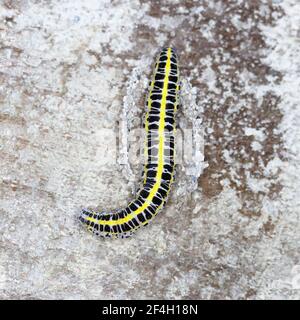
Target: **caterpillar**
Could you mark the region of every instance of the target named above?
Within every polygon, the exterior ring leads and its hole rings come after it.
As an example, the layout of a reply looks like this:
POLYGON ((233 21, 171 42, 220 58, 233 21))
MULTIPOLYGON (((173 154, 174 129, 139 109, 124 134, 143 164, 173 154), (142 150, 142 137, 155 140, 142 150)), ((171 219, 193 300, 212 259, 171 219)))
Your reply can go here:
POLYGON ((143 173, 143 184, 141 188, 137 193, 136 197, 126 208, 110 212, 99 212, 87 209, 82 209, 79 219, 86 227, 91 232, 101 237, 126 238, 130 237, 137 229, 148 224, 157 214, 166 202, 174 177, 175 162, 174 158, 175 154, 175 116, 178 104, 179 96, 179 71, 177 54, 173 48, 169 47, 163 49, 158 56, 156 61, 154 73, 150 83, 147 101, 147 112, 144 125, 145 129, 145 145, 144 149, 145 157, 145 161, 143 173))

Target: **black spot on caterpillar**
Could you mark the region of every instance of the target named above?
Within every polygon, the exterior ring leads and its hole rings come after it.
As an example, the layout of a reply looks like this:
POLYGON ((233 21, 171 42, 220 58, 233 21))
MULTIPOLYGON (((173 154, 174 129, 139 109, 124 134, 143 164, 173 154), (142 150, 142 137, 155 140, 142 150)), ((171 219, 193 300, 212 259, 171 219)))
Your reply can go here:
POLYGON ((143 186, 138 192, 136 198, 125 208, 111 213, 93 211, 84 209, 81 213, 79 219, 87 228, 91 232, 102 237, 115 237, 126 238, 130 236, 139 228, 148 224, 157 214, 164 205, 171 187, 173 181, 174 169, 174 156, 175 116, 177 108, 179 95, 179 73, 177 55, 173 48, 168 47, 162 50, 157 59, 153 76, 150 85, 147 103, 147 111, 145 123, 146 136, 145 147, 145 163, 143 177, 143 186))

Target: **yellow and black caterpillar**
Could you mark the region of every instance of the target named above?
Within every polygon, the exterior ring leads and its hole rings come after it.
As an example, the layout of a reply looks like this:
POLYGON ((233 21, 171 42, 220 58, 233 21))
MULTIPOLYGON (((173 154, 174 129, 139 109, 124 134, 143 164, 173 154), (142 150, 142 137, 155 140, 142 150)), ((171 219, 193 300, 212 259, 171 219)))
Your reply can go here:
POLYGON ((87 226, 88 230, 101 237, 115 237, 126 238, 130 236, 140 227, 148 224, 151 219, 157 214, 164 204, 167 198, 173 180, 175 161, 174 163, 175 147, 175 116, 177 108, 179 96, 179 72, 176 52, 171 48, 166 48, 161 51, 156 62, 154 74, 151 81, 147 103, 147 113, 145 123, 146 136, 145 145, 145 161, 143 177, 143 187, 138 191, 136 199, 131 202, 127 207, 110 213, 94 211, 83 209, 79 218, 82 223, 87 226))

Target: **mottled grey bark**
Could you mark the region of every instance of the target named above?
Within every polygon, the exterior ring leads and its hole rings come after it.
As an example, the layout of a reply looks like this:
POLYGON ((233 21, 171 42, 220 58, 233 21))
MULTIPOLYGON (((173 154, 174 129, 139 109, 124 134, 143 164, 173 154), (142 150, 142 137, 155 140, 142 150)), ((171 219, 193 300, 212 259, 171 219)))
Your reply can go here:
MULTIPOLYGON (((248 1, 244 0, 224 1, 132 1, 80 0, 50 1, 0 1, 0 121, 1 139, 0 162, 0 298, 35 299, 169 298, 220 299, 299 299, 300 280, 299 221, 299 168, 300 162, 299 65, 299 43, 300 7, 298 1, 248 1), (119 208, 132 197, 132 176, 120 165, 111 161, 114 156, 112 130, 118 130, 126 94, 126 82, 131 81, 133 69, 142 65, 140 77, 144 79, 150 76, 152 60, 159 47, 167 45, 175 46, 180 56, 182 77, 191 83, 202 115, 205 135, 204 158, 207 165, 197 182, 197 189, 190 193, 183 182, 187 175, 179 165, 177 177, 167 206, 149 227, 141 230, 131 239, 114 241, 97 239, 81 228, 76 219, 80 207, 119 208)), ((130 126, 135 129, 140 126, 144 110, 145 84, 139 83, 134 98, 137 109, 132 111, 130 126)), ((138 170, 134 167, 134 181, 138 170)))

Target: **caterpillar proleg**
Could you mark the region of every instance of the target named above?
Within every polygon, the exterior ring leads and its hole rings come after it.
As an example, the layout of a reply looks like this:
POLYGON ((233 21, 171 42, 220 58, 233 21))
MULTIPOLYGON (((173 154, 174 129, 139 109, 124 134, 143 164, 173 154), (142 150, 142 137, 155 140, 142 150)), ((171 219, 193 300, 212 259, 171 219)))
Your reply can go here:
POLYGON ((177 108, 179 96, 179 73, 177 55, 173 48, 168 47, 162 50, 157 59, 155 66, 155 70, 151 80, 147 102, 147 111, 145 123, 146 136, 145 143, 145 162, 143 176, 143 186, 138 192, 136 197, 126 208, 118 210, 114 212, 99 212, 91 210, 82 209, 79 219, 86 226, 88 230, 101 237, 118 237, 125 238, 129 237, 139 228, 148 224, 158 213, 166 201, 173 179, 174 172, 175 138, 175 116, 177 108))

